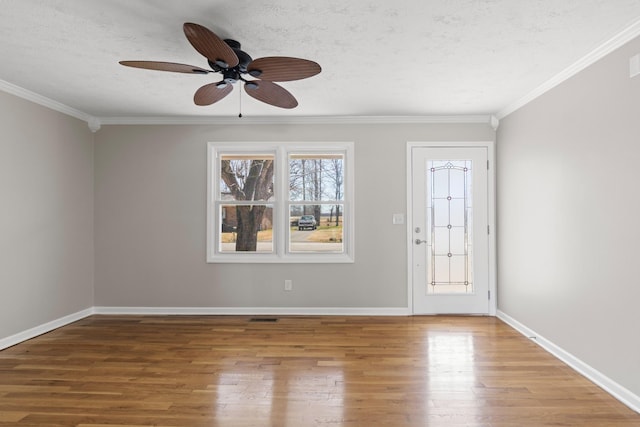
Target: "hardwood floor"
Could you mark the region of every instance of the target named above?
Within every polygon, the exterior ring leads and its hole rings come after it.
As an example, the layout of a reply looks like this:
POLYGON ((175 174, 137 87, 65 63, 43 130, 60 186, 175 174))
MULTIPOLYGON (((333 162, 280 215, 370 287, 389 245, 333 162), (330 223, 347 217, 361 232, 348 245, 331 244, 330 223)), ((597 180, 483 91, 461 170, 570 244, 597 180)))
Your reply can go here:
POLYGON ((0 352, 0 425, 5 426, 231 426, 360 426, 373 427, 434 426, 512 427, 540 426, 640 426, 640 416, 494 317, 279 317, 277 322, 251 321, 249 317, 185 316, 93 316, 0 352))

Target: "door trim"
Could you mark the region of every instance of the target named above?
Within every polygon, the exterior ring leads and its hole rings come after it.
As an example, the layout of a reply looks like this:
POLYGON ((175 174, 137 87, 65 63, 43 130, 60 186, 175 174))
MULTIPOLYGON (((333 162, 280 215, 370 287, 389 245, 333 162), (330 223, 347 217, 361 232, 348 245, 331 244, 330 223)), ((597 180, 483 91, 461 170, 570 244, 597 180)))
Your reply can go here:
POLYGON ((497 284, 496 273, 497 269, 496 258, 496 221, 495 196, 496 192, 495 173, 495 141, 408 141, 406 155, 406 188, 407 192, 406 225, 407 283, 408 307, 411 314, 415 314, 413 303, 413 279, 412 246, 413 232, 412 228, 413 220, 412 181, 412 154, 413 148, 444 148, 467 147, 485 147, 487 151, 487 157, 489 162, 487 195, 489 235, 489 290, 490 294, 489 305, 489 316, 497 316, 497 284))

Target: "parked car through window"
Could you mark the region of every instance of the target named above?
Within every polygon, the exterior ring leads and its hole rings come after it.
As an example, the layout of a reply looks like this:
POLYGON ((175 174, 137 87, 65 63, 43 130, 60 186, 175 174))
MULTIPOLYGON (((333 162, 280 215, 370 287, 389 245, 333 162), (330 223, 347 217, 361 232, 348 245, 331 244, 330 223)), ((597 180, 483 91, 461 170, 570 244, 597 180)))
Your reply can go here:
POLYGON ((312 215, 302 215, 298 221, 298 230, 302 230, 307 229, 315 230, 317 227, 317 223, 315 217, 312 215))

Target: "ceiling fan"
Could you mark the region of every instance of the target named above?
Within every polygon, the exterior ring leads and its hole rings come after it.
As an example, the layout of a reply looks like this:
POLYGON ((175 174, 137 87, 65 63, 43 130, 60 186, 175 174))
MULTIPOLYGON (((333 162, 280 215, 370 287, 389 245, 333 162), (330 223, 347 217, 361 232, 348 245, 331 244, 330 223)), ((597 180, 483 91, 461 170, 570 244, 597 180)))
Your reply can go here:
POLYGON ((195 49, 206 58, 211 69, 207 69, 185 64, 153 61, 120 61, 119 63, 126 66, 153 70, 195 74, 222 73, 222 80, 202 86, 195 92, 194 103, 201 106, 210 105, 222 99, 232 91, 233 85, 239 81, 243 82, 246 93, 255 99, 277 107, 291 109, 298 105, 296 98, 284 88, 273 82, 280 82, 304 79, 320 73, 321 69, 320 65, 313 61, 297 58, 276 56, 259 58, 255 60, 240 48, 241 44, 235 40, 227 39, 223 40, 210 30, 200 25, 192 23, 185 23, 182 28, 188 40, 195 49))

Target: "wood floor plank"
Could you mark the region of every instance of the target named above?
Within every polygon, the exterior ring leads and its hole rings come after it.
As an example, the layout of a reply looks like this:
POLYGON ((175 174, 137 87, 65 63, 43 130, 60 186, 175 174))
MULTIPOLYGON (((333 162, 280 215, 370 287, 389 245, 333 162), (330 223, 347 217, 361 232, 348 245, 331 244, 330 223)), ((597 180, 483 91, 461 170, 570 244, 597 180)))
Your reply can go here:
POLYGON ((520 427, 561 426, 640 427, 640 416, 496 318, 484 317, 387 317, 297 316, 278 318, 276 322, 251 322, 247 316, 93 316, 0 352, 0 426, 77 426, 88 427, 119 426, 212 427, 281 426, 404 427, 423 426, 520 427))
POLYGON ((14 423, 19 421, 27 416, 28 414, 29 413, 25 412, 3 411, 0 411, 0 422, 9 423, 7 422, 12 422, 14 423))

